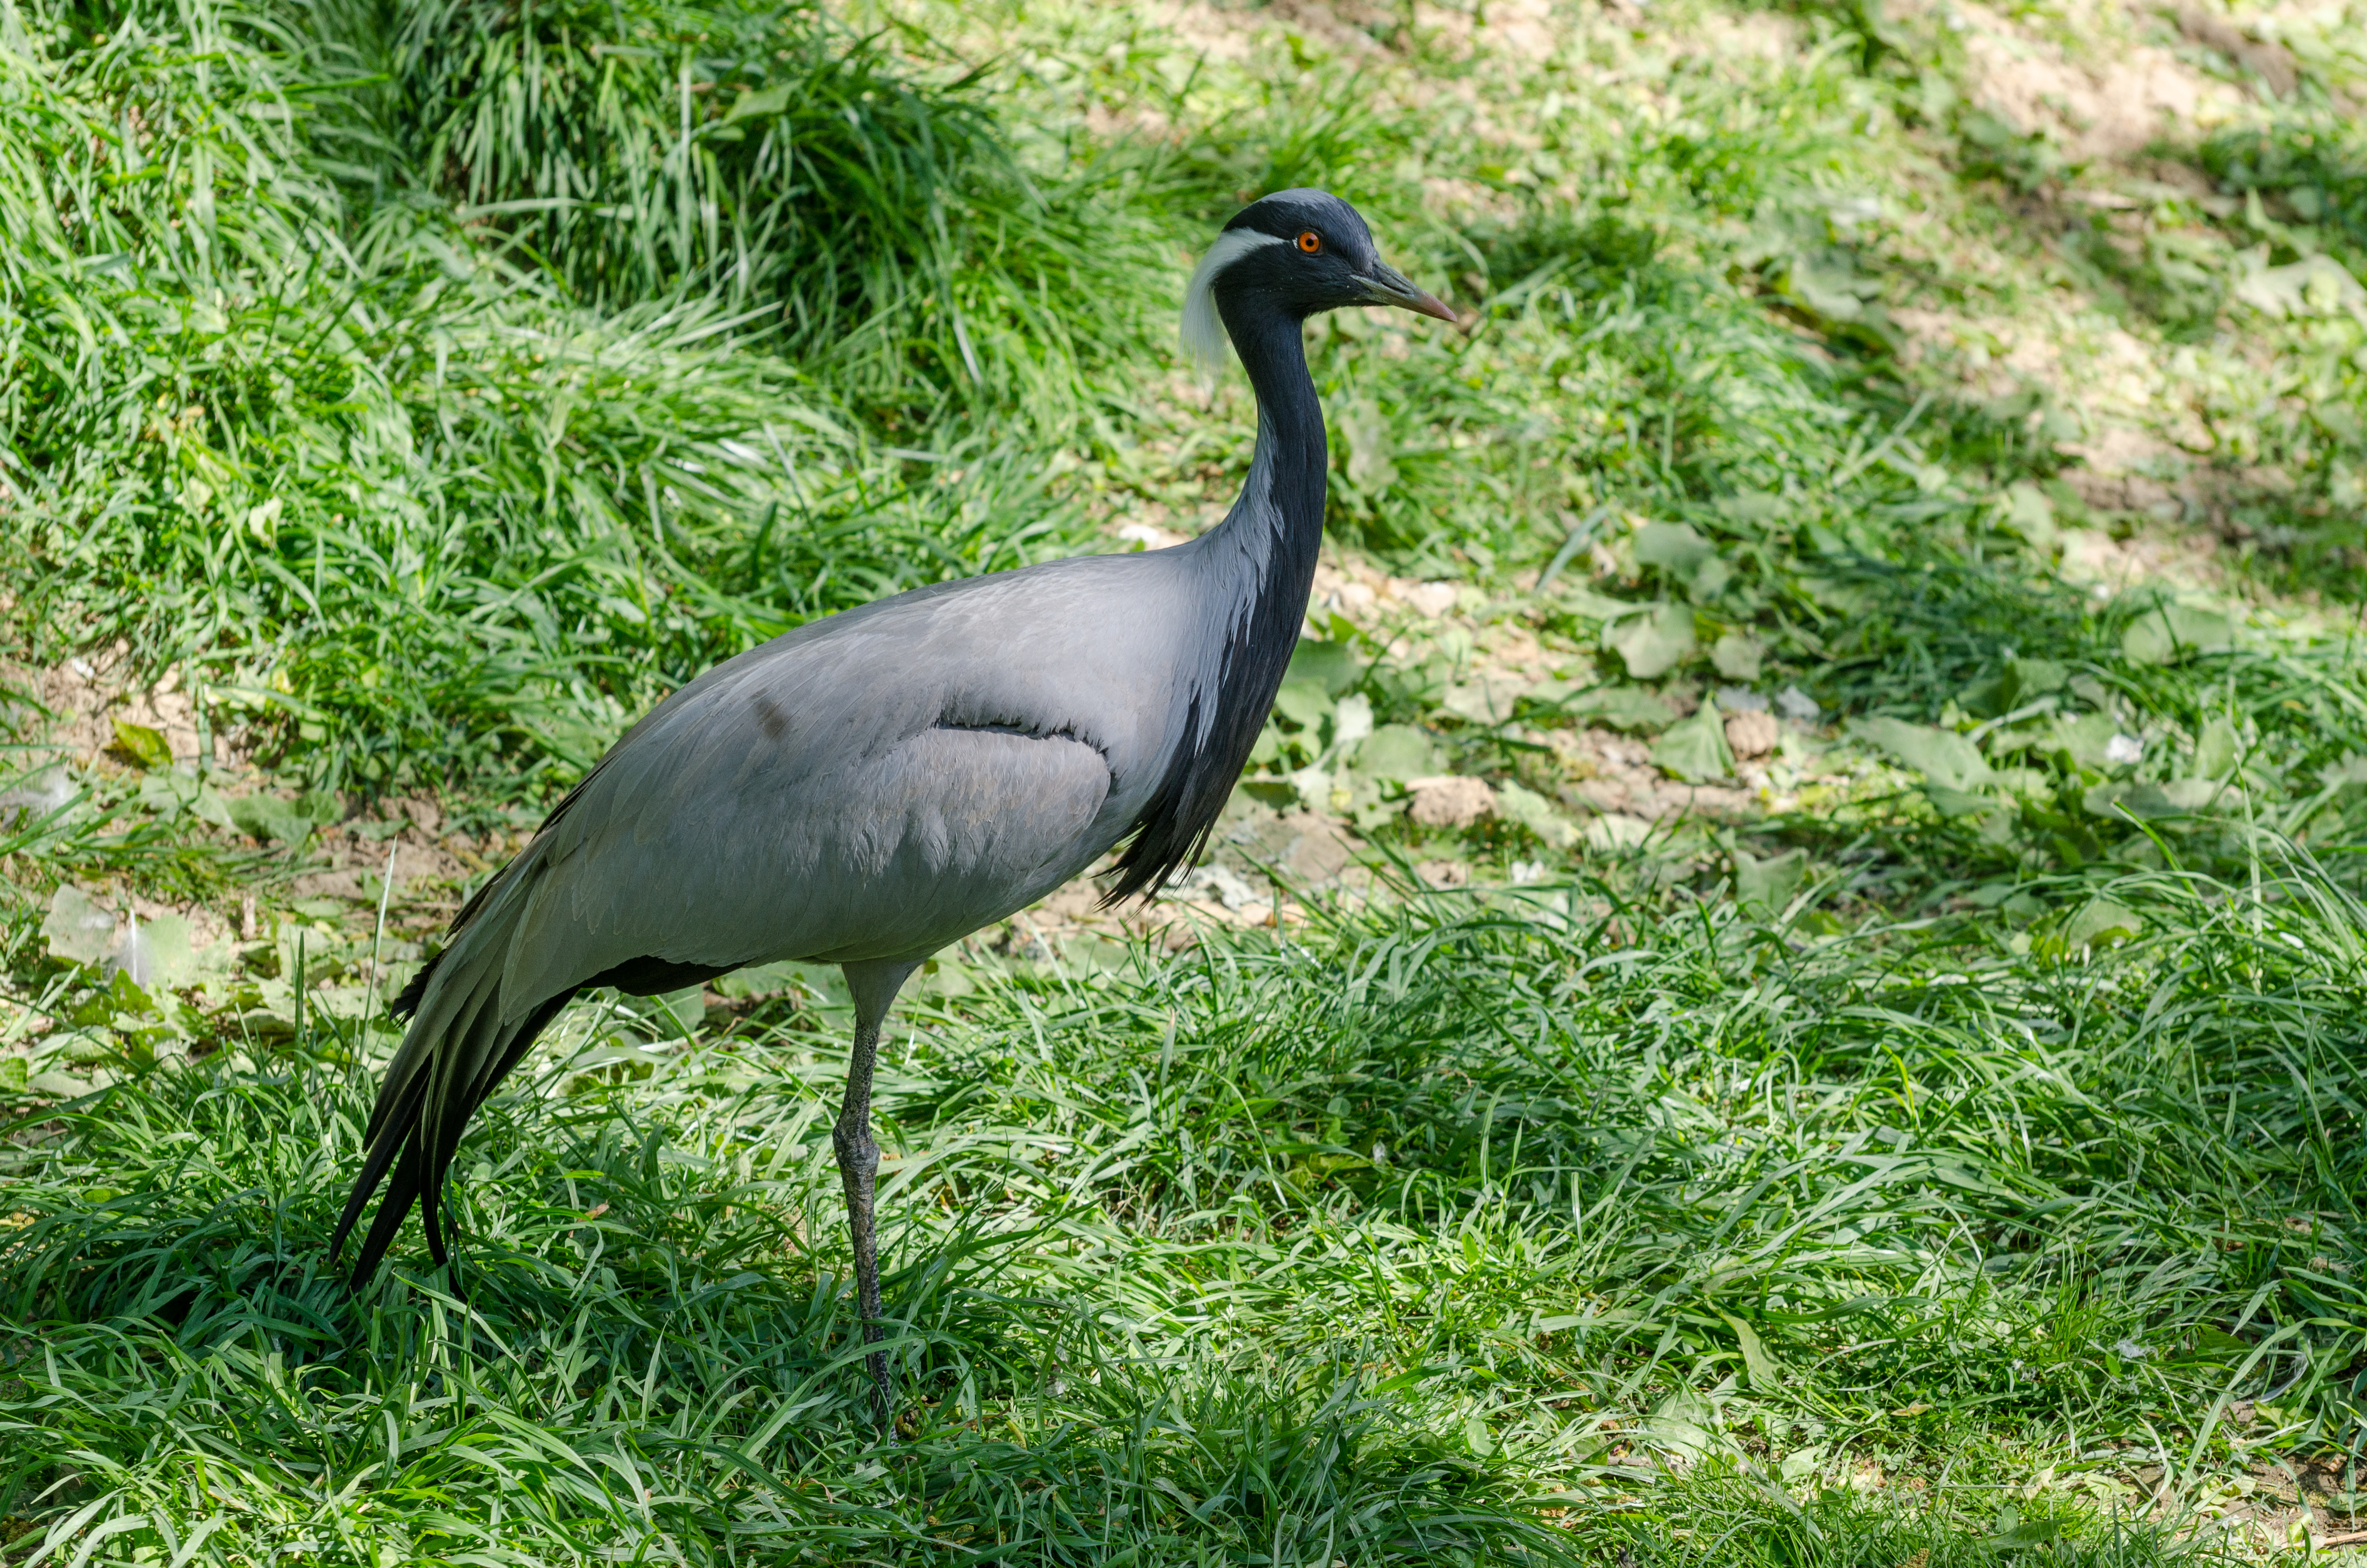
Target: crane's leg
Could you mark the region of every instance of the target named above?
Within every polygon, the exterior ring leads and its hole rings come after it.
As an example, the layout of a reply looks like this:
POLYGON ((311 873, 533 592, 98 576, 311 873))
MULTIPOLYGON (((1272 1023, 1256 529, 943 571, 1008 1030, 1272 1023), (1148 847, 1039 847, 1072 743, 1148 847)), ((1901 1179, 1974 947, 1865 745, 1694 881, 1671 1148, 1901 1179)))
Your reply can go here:
MULTIPOLYGON (((877 1345, 882 1337, 874 1206, 878 1150, 870 1129, 871 1085, 880 1028, 897 991, 916 964, 866 963, 843 965, 856 1006, 856 1028, 842 1111, 833 1128, 832 1142, 844 1188, 855 1261, 858 1309, 865 1342, 877 1345)), ((876 1392, 876 1415, 883 1435, 893 1433, 896 1409, 884 1351, 873 1350, 866 1360, 876 1392)))

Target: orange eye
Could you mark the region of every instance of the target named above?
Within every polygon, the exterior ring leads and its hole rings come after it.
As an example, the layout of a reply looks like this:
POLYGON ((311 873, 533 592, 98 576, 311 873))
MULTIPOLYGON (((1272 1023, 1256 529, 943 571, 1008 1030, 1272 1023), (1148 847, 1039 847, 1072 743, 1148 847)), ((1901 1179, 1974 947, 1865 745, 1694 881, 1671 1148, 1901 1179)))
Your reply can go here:
POLYGON ((1321 249, 1321 240, 1316 233, 1310 230, 1302 232, 1297 238, 1297 245, 1303 252, 1310 255, 1319 253, 1321 249))

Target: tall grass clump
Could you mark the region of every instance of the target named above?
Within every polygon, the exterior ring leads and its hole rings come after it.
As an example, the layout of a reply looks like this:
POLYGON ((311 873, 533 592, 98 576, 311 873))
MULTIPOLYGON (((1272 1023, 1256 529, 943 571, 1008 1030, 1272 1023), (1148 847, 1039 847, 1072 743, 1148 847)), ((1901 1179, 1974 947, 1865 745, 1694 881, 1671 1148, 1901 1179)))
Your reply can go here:
MULTIPOLYGON (((810 341, 885 334, 891 359, 928 335, 876 292, 896 267, 935 281, 892 287, 945 304, 946 217, 912 184, 938 166, 918 153, 889 180, 878 149, 781 143, 767 249, 787 269, 741 289, 652 229, 640 250, 518 191, 547 175, 572 202, 561 162, 475 170, 470 195, 516 199, 548 224, 512 233, 396 187, 356 176, 371 119, 301 74, 331 51, 284 18, 187 5, 111 14, 23 9, 4 66, 14 125, 0 198, 23 240, 0 265, 0 470, 8 484, 9 576, 39 660, 121 638, 146 669, 184 666, 266 761, 294 755, 322 781, 379 788, 464 769, 581 768, 655 693, 793 623, 900 587, 1078 545, 1076 528, 1001 438, 931 425, 903 437, 943 447, 934 468, 887 455, 844 374, 782 357, 794 333, 753 320, 749 300, 795 275, 810 341), (655 271, 576 276, 597 255, 655 271), (841 283, 823 283, 825 249, 845 265, 841 283)), ((783 32, 805 85, 839 81, 850 105, 884 93, 926 121, 934 98, 893 86, 860 40, 838 52, 810 26, 783 32)), ((456 127, 505 89, 432 79, 443 110, 420 155, 454 169, 456 127)), ((981 153, 976 112, 944 109, 943 156, 981 153)), ((968 285, 1025 304, 1042 290, 969 270, 968 285)), ((651 85, 609 62, 616 93, 651 85)), ((527 97, 570 115, 591 103, 527 97)), ((601 212, 642 199, 606 189, 601 212)))
POLYGON ((1107 354, 1101 321, 1068 330, 1064 307, 1082 299, 1126 314, 1140 307, 1143 237, 1090 188, 1039 187, 1015 164, 972 73, 920 80, 879 37, 852 33, 818 6, 435 3, 321 8, 331 59, 347 59, 381 85, 357 90, 356 147, 382 156, 368 166, 375 200, 401 190, 452 204, 484 244, 561 283, 572 300, 608 310, 671 297, 711 297, 868 412, 921 424, 944 412, 1028 402, 1054 414, 1084 363, 1107 354))

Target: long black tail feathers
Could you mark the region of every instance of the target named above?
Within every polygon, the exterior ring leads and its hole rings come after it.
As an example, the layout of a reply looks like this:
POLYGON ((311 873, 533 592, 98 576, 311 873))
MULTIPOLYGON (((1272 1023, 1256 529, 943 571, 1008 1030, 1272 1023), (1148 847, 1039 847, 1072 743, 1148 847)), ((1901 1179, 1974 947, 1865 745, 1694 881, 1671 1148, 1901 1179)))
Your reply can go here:
MULTIPOLYGON (((364 1165, 347 1199, 331 1240, 330 1257, 334 1265, 380 1182, 387 1184, 355 1261, 348 1289, 358 1293, 374 1276, 415 1202, 431 1256, 439 1268, 450 1261, 445 1226, 445 1187, 464 1131, 478 1111, 573 994, 571 990, 536 1008, 494 1046, 493 1070, 473 1085, 447 1082, 431 1060, 402 1082, 383 1084, 372 1115, 364 1165)), ((429 1048, 438 1053, 452 1050, 470 1030, 464 1029, 429 1048)))
MULTIPOLYGON (((334 1232, 330 1253, 333 1265, 381 1181, 388 1185, 356 1258, 350 1287, 357 1292, 372 1278, 413 1204, 418 1204, 430 1253, 439 1267, 449 1260, 443 1221, 445 1187, 463 1133, 479 1109, 579 989, 610 985, 636 994, 654 994, 708 982, 737 967, 645 956, 618 964, 543 1002, 505 1033, 481 1009, 497 1006, 490 994, 447 1015, 442 1038, 427 1040, 407 1037, 391 1066, 365 1132, 367 1158, 334 1232)), ((398 1016, 412 1018, 413 1033, 432 979, 454 949, 448 947, 423 966, 390 1006, 398 1016)), ((456 940, 486 896, 481 889, 454 925, 456 940)))

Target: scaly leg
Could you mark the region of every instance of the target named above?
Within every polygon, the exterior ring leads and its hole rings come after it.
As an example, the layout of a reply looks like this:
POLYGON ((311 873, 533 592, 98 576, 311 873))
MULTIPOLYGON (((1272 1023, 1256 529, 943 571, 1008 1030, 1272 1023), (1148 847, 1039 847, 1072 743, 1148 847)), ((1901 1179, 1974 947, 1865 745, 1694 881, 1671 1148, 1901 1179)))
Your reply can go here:
MULTIPOLYGON (((855 1264, 862 1333, 866 1343, 877 1344, 883 1334, 878 1321, 881 1306, 878 1272, 874 1205, 878 1151, 869 1127, 870 1085, 878 1038, 878 1026, 858 1026, 843 1109, 833 1130, 832 1141, 844 1187, 855 1264)), ((894 1411, 884 1351, 873 1350, 866 1360, 877 1392, 877 1418, 884 1433, 891 1429, 894 1411)))
MULTIPOLYGON (((914 965, 844 965, 856 1005, 857 1020, 843 1108, 833 1129, 832 1142, 844 1187, 863 1335, 867 1344, 877 1345, 882 1336, 874 1205, 878 1151, 870 1129, 871 1085, 881 1024, 897 991, 914 965)), ((873 1349, 866 1360, 876 1392, 876 1415, 883 1435, 892 1435, 897 1411, 884 1351, 873 1349)))

